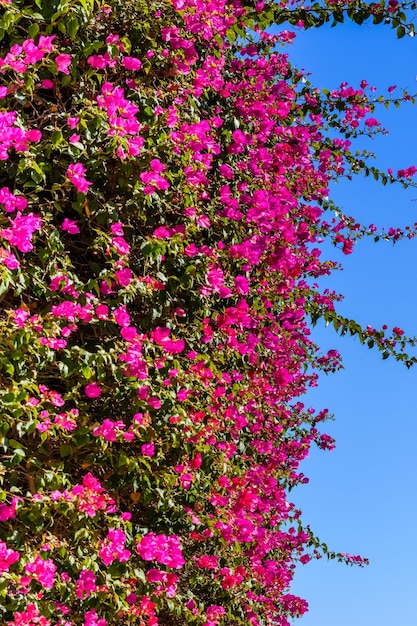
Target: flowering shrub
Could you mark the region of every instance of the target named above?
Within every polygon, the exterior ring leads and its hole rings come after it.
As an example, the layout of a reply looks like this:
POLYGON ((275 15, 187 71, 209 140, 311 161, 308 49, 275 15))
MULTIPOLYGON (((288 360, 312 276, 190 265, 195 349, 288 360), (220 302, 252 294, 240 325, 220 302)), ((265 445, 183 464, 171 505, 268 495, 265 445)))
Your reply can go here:
POLYGON ((320 243, 328 238, 349 255, 357 239, 366 235, 396 239, 414 236, 414 228, 377 233, 343 214, 328 198, 329 181, 358 172, 407 185, 417 170, 411 165, 395 175, 379 172, 349 150, 355 135, 376 133, 381 126, 373 114, 379 101, 396 103, 412 96, 377 98, 365 85, 321 93, 290 63, 287 50, 295 33, 269 28, 276 22, 308 27, 347 15, 359 23, 370 17, 396 26, 398 36, 414 31, 396 2, 373 4, 330 2, 320 5, 248 0, 85 0, 79 2, 0 0, 0 242, 1 273, 0 358, 1 444, 4 452, 0 474, 0 572, 1 622, 10 625, 74 626, 218 624, 286 625, 307 610, 307 602, 289 593, 295 566, 326 554, 345 562, 364 564, 362 557, 330 552, 314 535, 289 497, 289 489, 307 480, 298 468, 312 444, 331 450, 335 442, 319 430, 328 413, 306 409, 300 399, 321 372, 336 371, 341 359, 334 349, 323 355, 310 338, 309 324, 322 317, 342 333, 356 334, 361 341, 410 365, 416 360, 403 350, 411 342, 397 326, 390 335, 337 315, 338 294, 319 290, 315 281, 337 266, 321 257, 320 243))

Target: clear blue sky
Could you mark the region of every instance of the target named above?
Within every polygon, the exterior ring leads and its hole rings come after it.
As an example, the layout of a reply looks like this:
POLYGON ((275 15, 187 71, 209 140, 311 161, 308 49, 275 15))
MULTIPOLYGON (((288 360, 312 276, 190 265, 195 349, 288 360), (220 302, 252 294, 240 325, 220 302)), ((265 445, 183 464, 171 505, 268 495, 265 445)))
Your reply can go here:
MULTIPOLYGON (((322 378, 319 388, 308 395, 307 404, 319 408, 327 407, 335 413, 336 421, 327 423, 325 431, 337 438, 337 448, 333 453, 313 451, 301 468, 311 483, 292 492, 290 498, 304 510, 304 519, 331 549, 367 556, 372 563, 365 569, 345 566, 326 559, 299 567, 292 590, 308 600, 311 611, 298 622, 301 626, 416 626, 417 501, 416 496, 417 472, 417 417, 416 413, 417 367, 408 371, 396 361, 383 361, 377 352, 363 347, 353 338, 338 338, 331 328, 319 327, 313 335, 324 348, 337 348, 343 355, 345 371, 322 378)), ((417 37, 397 40, 393 31, 385 26, 359 26, 349 23, 332 28, 322 28, 300 33, 294 45, 288 49, 292 62, 312 73, 312 81, 319 87, 336 88, 344 79, 357 88, 363 78, 384 92, 392 84, 417 92, 417 37)), ((417 336, 417 239, 396 244, 361 242, 350 257, 332 252, 332 257, 342 261, 345 269, 333 275, 325 284, 346 295, 339 311, 364 324, 398 326, 417 336)), ((332 189, 333 198, 350 214, 369 224, 373 222, 379 226, 403 226, 417 222, 417 190, 404 191, 399 185, 383 187, 371 180, 358 178, 354 183, 341 183, 332 189)), ((367 144, 367 148, 378 153, 378 167, 398 169, 417 163, 417 108, 410 105, 387 111, 382 107, 373 114, 389 128, 390 134, 367 144)))

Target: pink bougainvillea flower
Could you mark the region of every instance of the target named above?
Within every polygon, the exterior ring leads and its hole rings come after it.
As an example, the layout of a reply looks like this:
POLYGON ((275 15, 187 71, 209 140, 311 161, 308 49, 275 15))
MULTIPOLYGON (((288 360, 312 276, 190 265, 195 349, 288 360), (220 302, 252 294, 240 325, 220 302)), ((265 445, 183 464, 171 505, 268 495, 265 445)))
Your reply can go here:
POLYGON ((122 256, 129 254, 130 250, 130 246, 124 238, 120 236, 117 236, 113 238, 111 242, 114 247, 118 253, 122 256))
POLYGON ((71 500, 75 497, 77 500, 77 506, 79 510, 90 517, 94 517, 98 511, 104 511, 109 512, 114 511, 114 501, 106 492, 98 480, 90 472, 83 477, 82 484, 78 484, 73 487, 67 498, 71 500))
POLYGON ((6 505, 8 504, 2 503, 0 505, 0 521, 6 521, 10 519, 14 519, 16 516, 16 506, 18 501, 17 498, 13 498, 11 505, 6 505))
POLYGON ((74 185, 80 193, 87 193, 89 186, 93 184, 86 180, 84 176, 86 169, 82 164, 78 162, 69 166, 67 170, 67 177, 74 185))
POLYGON ((0 541, 0 575, 3 573, 8 571, 11 565, 19 560, 20 556, 19 552, 13 550, 8 548, 5 542, 0 541))
POLYGON ((176 569, 182 568, 185 563, 185 560, 182 554, 180 539, 175 535, 168 536, 163 534, 157 534, 150 532, 143 537, 137 544, 137 551, 142 559, 148 561, 156 560, 158 563, 167 565, 169 567, 176 569))
POLYGON ((140 60, 136 58, 132 57, 124 57, 122 60, 122 64, 126 69, 136 71, 140 70, 142 66, 142 64, 140 60))
POLYGON ((95 310, 95 312, 98 318, 101 319, 107 319, 109 314, 109 307, 106 305, 98 305, 95 310))
POLYGON ((12 222, 10 228, 1 230, 0 235, 10 243, 10 245, 16 246, 21 252, 30 252, 33 248, 32 241, 32 237, 35 232, 41 230, 42 222, 40 217, 32 213, 25 215, 18 215, 12 222))
POLYGON ((87 397, 92 398, 96 398, 100 396, 101 394, 101 389, 99 385, 95 382, 94 382, 87 385, 84 390, 87 397))
POLYGON ((211 222, 207 215, 201 215, 199 217, 198 215, 196 222, 199 227, 204 228, 210 228, 211 224, 211 222))
MULTIPOLYGON (((8 626, 30 626, 34 624, 41 626, 51 626, 51 622, 45 617, 41 615, 39 610, 36 605, 31 602, 27 604, 25 611, 16 611, 14 615, 14 622, 8 622, 8 626)), ((21 577, 21 581, 26 577, 21 577)), ((0 0, 0 4, 2 1, 4 2, 5 0, 0 0)), ((27 584, 30 584, 30 578, 29 581, 27 584)))
POLYGON ((129 593, 131 594, 127 595, 125 599, 128 604, 134 604, 137 602, 138 598, 138 596, 134 593, 129 593))
POLYGON ((347 255, 352 253, 353 251, 354 243, 353 241, 349 239, 345 239, 345 240, 343 243, 342 252, 347 255))
POLYGON ((189 490, 193 481, 194 477, 191 473, 185 473, 181 474, 180 479, 181 485, 184 490, 189 490))
POLYGON ((61 226, 62 229, 72 235, 77 234, 81 231, 80 230, 78 226, 77 221, 73 220, 68 219, 70 218, 65 218, 61 226))
POLYGON ((101 425, 93 430, 93 435, 103 437, 106 441, 113 442, 117 441, 117 434, 125 429, 125 425, 123 421, 119 420, 116 422, 106 418, 101 425))
POLYGON ((12 194, 7 187, 0 188, 0 203, 4 205, 5 212, 21 211, 25 210, 28 206, 28 202, 24 196, 12 194))
POLYGON ((247 277, 241 276, 240 275, 235 277, 235 285, 237 293, 243 295, 247 295, 249 292, 249 285, 247 277))
POLYGON ((87 59, 87 63, 93 68, 98 69, 104 69, 112 64, 112 61, 110 56, 107 52, 103 55, 92 55, 87 59))
POLYGON ((48 52, 52 51, 53 47, 53 41, 56 39, 56 35, 44 36, 46 35, 41 35, 39 36, 38 47, 41 49, 47 52, 48 52))
POLYGON ((15 255, 4 248, 0 248, 0 262, 4 264, 8 269, 13 270, 17 269, 21 266, 18 260, 15 255))
POLYGON ((155 396, 151 396, 147 401, 148 405, 157 410, 157 409, 161 408, 162 404, 161 400, 157 397, 155 396))
POLYGON ((114 222, 110 227, 110 229, 113 235, 121 236, 121 238, 124 234, 123 228, 123 224, 120 222, 114 222))
POLYGON ((124 327, 128 327, 130 324, 130 316, 127 310, 126 305, 121 305, 121 306, 114 310, 113 313, 116 322, 119 326, 124 327))
POLYGON ((129 560, 131 553, 129 550, 125 549, 126 535, 121 529, 110 529, 99 553, 99 555, 105 565, 110 565, 113 561, 117 560, 120 562, 125 562, 129 560))
POLYGON ((146 443, 148 444, 143 444, 141 447, 141 452, 144 456, 153 457, 155 453, 155 445, 152 443, 146 443))
POLYGON ((124 268, 122 269, 117 271, 115 274, 116 279, 119 285, 125 287, 129 285, 132 279, 132 271, 128 268, 124 268))
POLYGON ((48 79, 43 79, 40 84, 40 86, 44 89, 52 89, 54 88, 54 84, 52 80, 48 79))
POLYGON ((148 195, 152 194, 156 189, 161 190, 165 190, 170 187, 170 183, 165 178, 161 176, 161 173, 165 171, 166 167, 161 162, 159 159, 152 159, 150 163, 151 171, 143 172, 139 176, 144 184, 145 182, 144 193, 148 195))
MULTIPOLYGON (((85 620, 83 624, 83 626, 107 626, 107 620, 104 618, 99 618, 98 614, 97 613, 94 609, 91 609, 84 614, 84 618, 85 620)), ((63 625, 66 626, 66 624, 63 625)))
POLYGON ((79 117, 75 117, 72 116, 68 117, 67 122, 68 126, 72 129, 75 129, 79 122, 80 118, 79 117))
POLYGON ((232 180, 234 178, 234 174, 232 169, 229 165, 225 164, 223 164, 219 166, 219 171, 222 176, 228 180, 232 180))
POLYGON ((43 559, 38 555, 36 555, 35 559, 25 565, 25 569, 26 573, 31 575, 46 589, 52 589, 54 583, 55 575, 57 567, 51 559, 43 559))
POLYGON ((409 178, 413 177, 416 173, 417 172, 417 168, 413 165, 408 168, 399 170, 396 175, 401 178, 409 178))
POLYGON ((195 561, 197 566, 198 567, 206 569, 214 569, 212 570, 218 569, 219 566, 218 561, 219 556, 214 556, 204 555, 200 557, 195 557, 195 561))
POLYGON ((83 569, 80 573, 79 578, 76 583, 76 597, 82 600, 89 596, 89 595, 97 590, 96 578, 95 573, 87 569, 83 569))
POLYGON ((27 139, 32 142, 37 142, 41 140, 42 135, 41 131, 34 129, 33 129, 26 132, 26 139, 27 139))
POLYGON ((70 73, 68 69, 71 63, 72 58, 70 54, 59 54, 55 59, 56 64, 58 71, 68 75, 70 73))
POLYGON ((374 118, 371 117, 366 120, 365 121, 365 125, 369 127, 370 128, 377 126, 380 126, 380 122, 374 118))
POLYGON ((155 590, 155 594, 159 595, 162 592, 166 593, 167 597, 170 598, 176 597, 175 596, 177 588, 176 583, 178 580, 178 576, 170 572, 167 572, 153 568, 151 568, 146 575, 147 580, 152 583, 156 584, 161 583, 155 590))
POLYGON ((127 326, 122 328, 121 327, 120 334, 126 341, 131 342, 136 338, 138 334, 136 328, 131 326, 127 326))

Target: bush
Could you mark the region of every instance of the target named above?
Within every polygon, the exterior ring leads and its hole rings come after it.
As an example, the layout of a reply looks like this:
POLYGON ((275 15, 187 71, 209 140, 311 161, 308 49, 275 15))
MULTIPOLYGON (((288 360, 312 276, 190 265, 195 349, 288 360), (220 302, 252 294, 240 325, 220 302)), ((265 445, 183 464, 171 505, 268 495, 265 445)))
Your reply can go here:
MULTIPOLYGON (((349 151, 350 138, 379 128, 366 89, 319 93, 289 61, 285 49, 293 34, 266 30, 275 21, 316 25, 338 14, 335 8, 308 10, 249 0, 111 0, 107 1, 1 0, 0 114, 2 307, 0 360, 3 458, 0 474, 0 574, 2 624, 57 626, 224 624, 284 625, 307 610, 306 602, 288 592, 296 563, 322 556, 363 563, 361 558, 329 553, 300 518, 300 512, 287 496, 290 489, 306 480, 297 468, 312 444, 331 449, 334 442, 318 429, 328 413, 307 411, 299 399, 322 371, 335 371, 341 366, 337 351, 321 354, 310 338, 309 322, 323 316, 341 332, 348 332, 411 365, 413 360, 395 349, 404 337, 385 338, 383 331, 365 330, 335 313, 336 293, 320 293, 314 283, 336 265, 320 258, 320 238, 329 238, 350 254, 354 240, 367 232, 345 216, 326 222, 329 181, 346 172, 379 173, 349 151)), ((395 10, 360 6, 351 18, 395 19, 395 10)))

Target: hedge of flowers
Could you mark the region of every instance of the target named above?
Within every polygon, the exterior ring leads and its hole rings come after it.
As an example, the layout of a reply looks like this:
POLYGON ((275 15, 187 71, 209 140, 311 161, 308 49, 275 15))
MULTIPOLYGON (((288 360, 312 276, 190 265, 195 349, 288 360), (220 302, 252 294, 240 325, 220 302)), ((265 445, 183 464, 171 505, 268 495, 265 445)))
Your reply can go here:
MULTIPOLYGON (((320 373, 340 368, 338 352, 321 353, 310 337, 310 324, 322 316, 343 333, 357 334, 361 341, 411 365, 403 330, 364 329, 336 313, 338 294, 318 289, 317 280, 337 267, 335 262, 321 258, 321 242, 330 239, 348 255, 356 239, 368 234, 394 239, 415 234, 413 228, 377 234, 344 215, 328 199, 330 181, 357 171, 406 184, 417 170, 412 166, 395 175, 378 172, 349 149, 355 136, 380 130, 373 113, 378 100, 365 84, 321 93, 289 61, 288 50, 295 33, 271 27, 284 22, 300 27, 318 25, 347 11, 352 20, 390 21, 401 37, 410 28, 398 2, 305 5, 245 0, 0 0, 0 296, 1 460, 0 471, 0 622, 9 626, 204 625, 284 625, 307 610, 307 603, 289 592, 295 566, 323 556, 363 564, 361 557, 328 552, 303 520, 288 491, 307 480, 298 468, 312 444, 331 450, 335 442, 319 429, 328 411, 312 411, 301 399, 320 373)), ((406 93, 382 98, 384 102, 412 99, 406 93)))

